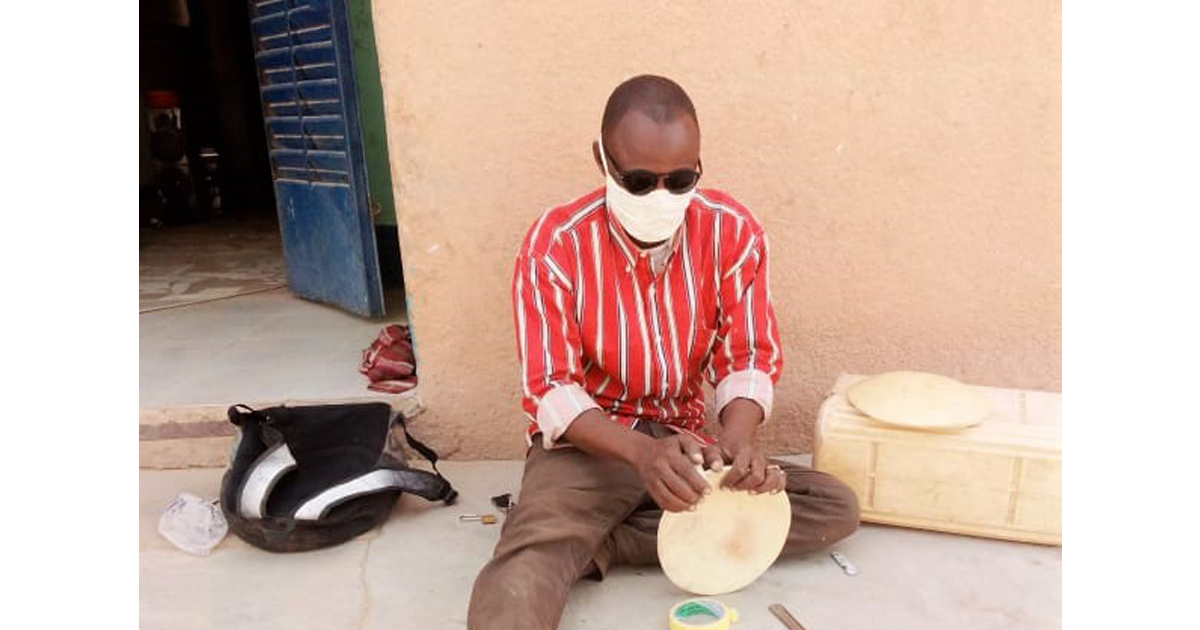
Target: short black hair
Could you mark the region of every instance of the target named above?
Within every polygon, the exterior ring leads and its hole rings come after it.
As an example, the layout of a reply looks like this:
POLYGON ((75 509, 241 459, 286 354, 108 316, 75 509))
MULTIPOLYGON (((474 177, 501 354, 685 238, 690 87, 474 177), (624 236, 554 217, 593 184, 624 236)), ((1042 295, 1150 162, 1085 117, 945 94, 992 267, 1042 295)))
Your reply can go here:
POLYGON ((693 103, 683 88, 669 78, 649 74, 636 76, 625 81, 615 88, 608 100, 603 114, 601 133, 604 138, 630 110, 637 110, 660 124, 672 122, 682 115, 689 116, 698 123, 693 103))

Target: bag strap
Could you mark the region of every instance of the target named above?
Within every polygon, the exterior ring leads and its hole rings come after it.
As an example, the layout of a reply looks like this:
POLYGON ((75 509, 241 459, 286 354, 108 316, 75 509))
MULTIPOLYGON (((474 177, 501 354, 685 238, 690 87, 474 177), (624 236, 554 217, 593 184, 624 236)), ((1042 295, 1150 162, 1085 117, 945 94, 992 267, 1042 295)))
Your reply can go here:
POLYGON ((228 408, 227 414, 229 421, 236 426, 241 426, 241 416, 244 415, 251 415, 250 416, 261 415, 261 412, 245 404, 235 404, 228 408))
POLYGON ((420 441, 409 433, 404 415, 398 411, 393 411, 393 421, 401 427, 407 444, 430 462, 433 469, 433 475, 446 484, 446 493, 441 499, 447 505, 453 504, 458 496, 457 492, 437 468, 438 455, 434 450, 420 441))
POLYGON ((407 428, 405 419, 402 413, 398 412, 394 412, 393 417, 393 421, 401 427, 407 444, 430 462, 437 476, 442 477, 441 473, 437 468, 437 462, 439 457, 434 450, 418 440, 410 434, 407 428))

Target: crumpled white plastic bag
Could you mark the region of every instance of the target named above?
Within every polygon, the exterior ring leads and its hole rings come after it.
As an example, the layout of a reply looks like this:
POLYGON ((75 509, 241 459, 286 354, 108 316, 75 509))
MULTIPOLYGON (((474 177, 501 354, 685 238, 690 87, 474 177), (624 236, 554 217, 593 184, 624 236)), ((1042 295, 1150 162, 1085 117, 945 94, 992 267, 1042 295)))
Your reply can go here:
POLYGON ((228 533, 228 525, 219 507, 212 501, 208 501, 191 493, 183 492, 178 495, 167 507, 159 522, 158 530, 161 535, 181 550, 194 555, 207 556, 211 551, 228 533))

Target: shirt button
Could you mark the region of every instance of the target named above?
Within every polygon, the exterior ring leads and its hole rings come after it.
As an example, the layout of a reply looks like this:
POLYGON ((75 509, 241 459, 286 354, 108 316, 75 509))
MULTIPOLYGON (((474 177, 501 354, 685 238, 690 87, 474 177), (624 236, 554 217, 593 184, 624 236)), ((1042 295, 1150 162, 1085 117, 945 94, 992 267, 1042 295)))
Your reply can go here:
POLYGON ((628 265, 627 264, 626 269, 627 273, 632 273, 632 267, 628 265))

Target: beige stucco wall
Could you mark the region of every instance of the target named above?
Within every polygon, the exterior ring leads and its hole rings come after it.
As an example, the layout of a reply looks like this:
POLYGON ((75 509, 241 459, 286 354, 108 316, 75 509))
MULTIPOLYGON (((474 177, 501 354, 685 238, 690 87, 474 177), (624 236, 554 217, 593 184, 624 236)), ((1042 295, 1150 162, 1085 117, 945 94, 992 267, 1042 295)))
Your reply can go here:
POLYGON ((756 213, 773 241, 773 290, 787 361, 766 441, 775 452, 809 450, 817 405, 840 371, 867 373, 903 368, 934 371, 986 385, 1058 390, 1061 382, 1060 263, 1060 8, 1038 0, 663 2, 614 1, 442 2, 375 0, 374 11, 403 258, 425 405, 421 434, 455 457, 515 457, 524 452, 509 282, 517 245, 538 213, 602 184, 589 154, 606 97, 621 80, 644 71, 670 76, 690 91, 700 118, 706 185, 728 190, 756 213))

